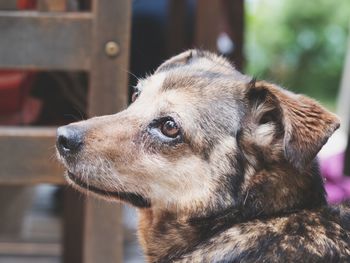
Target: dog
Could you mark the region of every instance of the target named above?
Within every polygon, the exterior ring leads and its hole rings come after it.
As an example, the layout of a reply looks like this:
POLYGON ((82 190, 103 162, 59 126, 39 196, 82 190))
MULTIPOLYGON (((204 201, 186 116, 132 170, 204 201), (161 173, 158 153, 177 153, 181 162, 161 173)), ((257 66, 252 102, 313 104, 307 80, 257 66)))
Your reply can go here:
POLYGON ((139 218, 138 236, 148 262, 350 262, 350 207, 348 202, 334 207, 327 204, 323 180, 320 176, 316 158, 317 153, 340 124, 338 118, 313 100, 302 95, 295 94, 269 82, 257 80, 240 73, 224 58, 205 51, 189 50, 167 60, 152 75, 140 80, 135 88, 131 105, 125 110, 113 115, 98 117, 60 127, 57 132, 57 147, 59 157, 67 169, 66 178, 71 185, 81 191, 88 191, 109 200, 116 200, 128 203, 138 208, 139 218))

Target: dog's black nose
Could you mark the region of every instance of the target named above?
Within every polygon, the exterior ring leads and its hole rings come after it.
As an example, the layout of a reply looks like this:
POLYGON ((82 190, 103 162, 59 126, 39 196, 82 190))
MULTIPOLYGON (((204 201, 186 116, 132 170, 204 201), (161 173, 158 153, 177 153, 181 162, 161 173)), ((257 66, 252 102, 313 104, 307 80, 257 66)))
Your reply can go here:
POLYGON ((78 152, 81 148, 83 144, 83 141, 84 133, 82 129, 76 126, 72 125, 66 125, 68 126, 63 126, 58 128, 57 131, 57 137, 56 144, 59 151, 61 155, 73 154, 78 152))

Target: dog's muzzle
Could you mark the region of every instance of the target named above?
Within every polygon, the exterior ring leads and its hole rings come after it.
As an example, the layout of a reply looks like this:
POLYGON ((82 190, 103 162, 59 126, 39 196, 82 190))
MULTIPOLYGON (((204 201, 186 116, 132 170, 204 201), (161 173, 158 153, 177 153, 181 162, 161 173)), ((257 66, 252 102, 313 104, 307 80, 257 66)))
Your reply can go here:
POLYGON ((57 134, 56 145, 59 152, 62 157, 66 157, 70 155, 73 155, 79 152, 83 146, 84 142, 84 130, 74 125, 67 125, 65 126, 59 127, 57 130, 57 134))

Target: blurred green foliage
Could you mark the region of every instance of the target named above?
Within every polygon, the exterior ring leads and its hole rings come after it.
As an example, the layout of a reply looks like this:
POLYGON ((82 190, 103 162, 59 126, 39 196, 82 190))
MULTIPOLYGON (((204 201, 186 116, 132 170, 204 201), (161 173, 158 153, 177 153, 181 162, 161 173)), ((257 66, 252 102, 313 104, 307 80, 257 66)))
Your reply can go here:
POLYGON ((348 39, 350 11, 350 0, 247 0, 246 8, 246 44, 245 48, 246 62, 245 71, 251 75, 278 83, 291 90, 309 95, 319 100, 332 108, 335 102, 340 83, 348 39))

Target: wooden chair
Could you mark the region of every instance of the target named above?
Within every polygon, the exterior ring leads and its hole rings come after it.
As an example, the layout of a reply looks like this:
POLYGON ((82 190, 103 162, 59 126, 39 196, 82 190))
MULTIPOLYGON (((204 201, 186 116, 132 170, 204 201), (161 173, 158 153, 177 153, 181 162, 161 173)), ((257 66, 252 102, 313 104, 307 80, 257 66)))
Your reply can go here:
MULTIPOLYGON (((92 0, 92 12, 47 12, 25 11, 0 11, 0 68, 6 68, 36 70, 83 70, 89 72, 88 112, 90 116, 109 114, 114 113, 126 107, 128 99, 127 76, 130 36, 131 0, 92 0)), ((121 262, 122 258, 121 210, 119 205, 98 201, 91 197, 85 198, 73 191, 67 191, 65 198, 64 229, 64 262, 104 262, 121 262)), ((64 184, 63 169, 49 159, 54 154, 55 134, 55 128, 44 127, 0 127, 0 185, 32 185, 41 183, 58 184, 64 184)))

